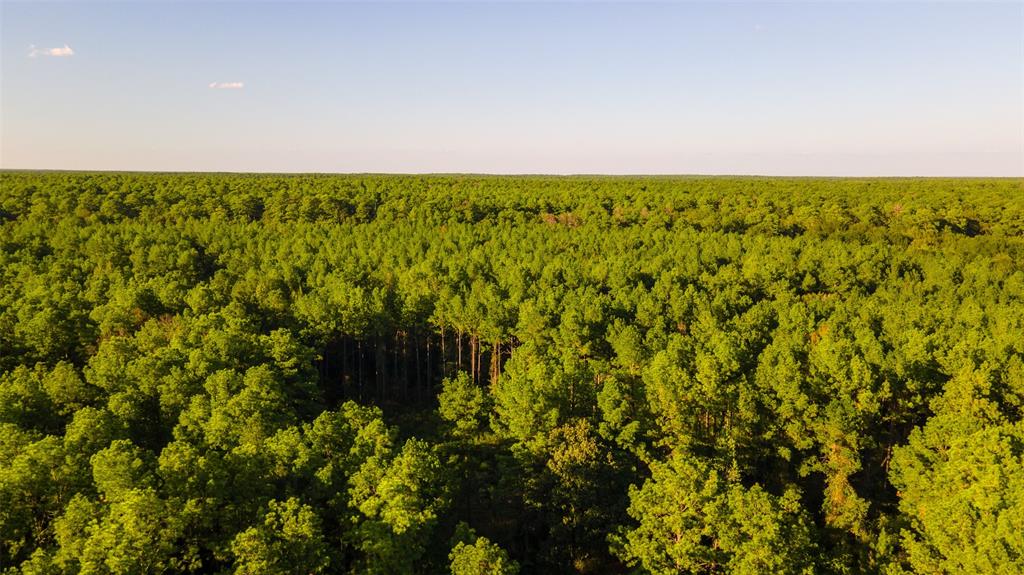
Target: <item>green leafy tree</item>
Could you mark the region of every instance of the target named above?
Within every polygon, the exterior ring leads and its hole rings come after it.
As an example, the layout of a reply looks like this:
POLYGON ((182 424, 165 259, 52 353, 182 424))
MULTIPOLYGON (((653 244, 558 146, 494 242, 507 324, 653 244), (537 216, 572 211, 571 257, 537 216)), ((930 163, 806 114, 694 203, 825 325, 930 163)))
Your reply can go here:
POLYGON ((655 574, 684 573, 809 573, 813 571, 813 532, 794 492, 788 492, 781 497, 771 495, 756 485, 748 488, 728 480, 705 462, 676 453, 667 463, 653 465, 651 477, 641 488, 631 488, 629 514, 639 523, 618 537, 620 553, 627 562, 655 574))
POLYGON ((87 573, 140 574, 174 570, 181 558, 178 542, 183 533, 183 525, 178 516, 175 503, 161 499, 152 488, 129 490, 120 494, 117 500, 109 504, 93 501, 79 495, 72 499, 63 515, 55 522, 55 532, 58 548, 53 562, 65 570, 87 573))
POLYGON ((438 412, 443 419, 450 423, 456 436, 469 437, 480 430, 485 418, 486 408, 484 391, 478 386, 473 384, 466 372, 460 372, 455 377, 442 380, 442 390, 438 397, 439 405, 438 412))
POLYGON ((519 563, 509 558, 505 550, 485 537, 480 537, 464 523, 460 523, 456 529, 456 540, 448 557, 450 562, 450 575, 517 575, 519 571, 519 563))
POLYGON ((414 571, 416 563, 426 550, 426 541, 445 503, 439 491, 440 462, 425 442, 409 439, 393 457, 387 459, 377 456, 369 458, 350 479, 350 505, 360 513, 354 520, 357 526, 350 536, 365 558, 361 571, 371 573, 410 573, 414 571))
POLYGON ((232 551, 235 556, 235 573, 250 575, 261 574, 308 574, 325 572, 330 563, 330 550, 324 539, 319 518, 313 509, 296 498, 290 498, 283 502, 271 501, 263 522, 238 534, 232 544, 232 551))
POLYGON ((978 572, 1021 573, 1024 556, 1024 457, 1024 424, 1007 417, 1004 410, 1014 411, 1016 401, 1002 391, 985 371, 965 370, 947 384, 944 394, 932 403, 937 413, 923 427, 913 431, 906 445, 895 450, 889 476, 900 494, 900 509, 909 521, 909 527, 902 532, 908 565, 918 573, 973 573, 978 572))

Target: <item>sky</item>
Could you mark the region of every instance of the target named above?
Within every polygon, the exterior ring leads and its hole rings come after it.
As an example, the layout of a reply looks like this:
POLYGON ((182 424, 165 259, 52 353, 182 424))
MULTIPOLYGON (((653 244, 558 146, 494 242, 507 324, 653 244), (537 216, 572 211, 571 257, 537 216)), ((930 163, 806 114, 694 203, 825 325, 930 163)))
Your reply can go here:
POLYGON ((317 172, 412 172, 821 175, 827 176, 1024 176, 1024 2, 903 2, 457 3, 223 2, 1 2, 0 9, 0 167, 8 169, 317 172))

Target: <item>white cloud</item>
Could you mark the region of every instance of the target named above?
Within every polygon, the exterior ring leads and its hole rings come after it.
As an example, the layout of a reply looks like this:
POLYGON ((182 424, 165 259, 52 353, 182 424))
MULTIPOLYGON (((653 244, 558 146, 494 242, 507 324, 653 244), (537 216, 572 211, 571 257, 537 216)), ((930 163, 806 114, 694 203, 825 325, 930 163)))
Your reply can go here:
POLYGON ((213 82, 208 85, 209 88, 214 89, 240 89, 244 88, 244 82, 213 82))
POLYGON ((753 26, 753 31, 756 32, 761 32, 767 30, 767 26, 763 24, 759 23, 758 23, 753 26))
POLYGON ((69 57, 74 55, 74 52, 72 48, 65 43, 64 46, 55 48, 43 49, 38 48, 34 45, 30 46, 29 57, 45 56, 60 57, 69 57))

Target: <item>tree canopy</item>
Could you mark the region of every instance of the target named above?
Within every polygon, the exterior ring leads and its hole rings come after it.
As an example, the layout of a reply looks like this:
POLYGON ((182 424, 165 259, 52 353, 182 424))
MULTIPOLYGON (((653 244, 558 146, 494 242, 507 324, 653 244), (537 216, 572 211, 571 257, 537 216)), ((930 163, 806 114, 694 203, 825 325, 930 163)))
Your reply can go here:
POLYGON ((1024 547, 1024 187, 1015 179, 869 179, 45 173, 0 171, 0 572, 33 574, 138 573, 451 573, 459 575, 533 573, 878 573, 1021 573, 1024 547))

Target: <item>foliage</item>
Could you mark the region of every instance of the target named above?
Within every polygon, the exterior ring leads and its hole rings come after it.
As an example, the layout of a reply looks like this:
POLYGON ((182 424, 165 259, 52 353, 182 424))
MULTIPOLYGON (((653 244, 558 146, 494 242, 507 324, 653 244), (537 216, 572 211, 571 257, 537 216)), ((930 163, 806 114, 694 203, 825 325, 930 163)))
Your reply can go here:
POLYGON ((652 475, 641 488, 631 488, 629 514, 640 524, 624 534, 621 553, 630 564, 638 564, 653 574, 686 573, 811 573, 814 548, 810 523, 800 507, 798 495, 792 489, 779 498, 768 493, 758 485, 748 488, 727 479, 707 464, 676 453, 668 463, 654 465, 652 475))
POLYGON ((485 537, 479 537, 463 523, 456 527, 456 538, 466 540, 457 540, 449 555, 452 575, 516 575, 520 572, 518 563, 510 559, 505 551, 485 537))
POLYGON ((811 573, 1020 573, 1024 549, 1024 199, 1019 179, 858 179, 45 173, 0 171, 0 571, 7 573, 811 573))

